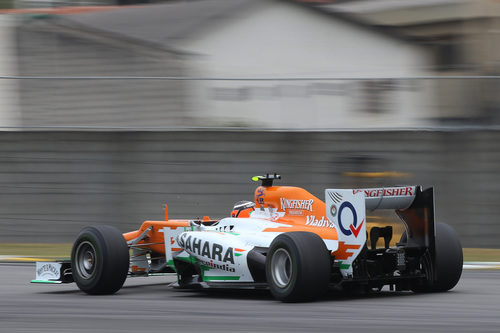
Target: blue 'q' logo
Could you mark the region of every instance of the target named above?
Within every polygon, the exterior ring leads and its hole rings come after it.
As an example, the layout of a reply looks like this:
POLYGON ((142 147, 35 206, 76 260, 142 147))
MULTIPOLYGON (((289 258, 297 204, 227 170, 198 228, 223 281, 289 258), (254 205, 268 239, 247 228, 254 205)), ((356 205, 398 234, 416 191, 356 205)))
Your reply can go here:
POLYGON ((342 233, 348 236, 352 235, 352 231, 348 229, 344 228, 344 227, 341 220, 342 212, 344 208, 349 208, 351 211, 353 215, 353 221, 352 225, 353 225, 355 229, 357 225, 357 216, 356 211, 354 207, 350 202, 346 201, 341 204, 341 205, 338 211, 338 223, 342 233))

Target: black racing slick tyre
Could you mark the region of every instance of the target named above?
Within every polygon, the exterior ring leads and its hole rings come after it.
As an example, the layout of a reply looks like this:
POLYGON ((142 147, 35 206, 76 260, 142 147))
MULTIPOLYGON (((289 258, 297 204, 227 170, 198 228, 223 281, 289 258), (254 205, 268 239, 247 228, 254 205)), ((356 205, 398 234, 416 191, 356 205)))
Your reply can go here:
MULTIPOLYGON (((435 264, 430 268, 431 276, 423 284, 417 285, 412 289, 416 292, 442 292, 447 291, 455 287, 461 276, 463 268, 463 256, 462 247, 458 235, 452 227, 443 223, 436 223, 435 248, 435 264)), ((423 268, 429 270, 429 266, 423 268)))
POLYGON ((331 255, 322 239, 318 235, 308 232, 289 232, 278 235, 271 244, 266 259, 266 276, 270 291, 275 298, 284 302, 295 302, 314 300, 327 291, 330 277, 331 267, 331 255))
POLYGON ((432 290, 438 292, 450 290, 457 284, 461 276, 463 268, 463 253, 461 244, 458 235, 452 227, 443 223, 438 223, 436 226, 436 256, 435 279, 432 285, 432 290))
POLYGON ((81 230, 77 237, 72 249, 71 257, 73 278, 80 290, 90 294, 112 294, 118 291, 123 285, 126 279, 129 267, 129 253, 128 246, 122 234, 117 228, 110 226, 90 226, 81 230))

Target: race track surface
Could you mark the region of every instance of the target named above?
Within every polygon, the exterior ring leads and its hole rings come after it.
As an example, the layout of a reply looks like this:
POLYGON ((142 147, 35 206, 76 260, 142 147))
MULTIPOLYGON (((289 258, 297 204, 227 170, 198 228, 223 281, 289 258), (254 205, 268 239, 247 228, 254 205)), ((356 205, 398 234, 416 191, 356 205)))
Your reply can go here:
POLYGON ((130 278, 123 289, 114 296, 89 296, 79 291, 75 284, 62 285, 28 284, 34 276, 34 264, 0 264, 0 332, 230 332, 407 332, 500 332, 500 270, 482 271, 464 271, 461 281, 453 291, 439 294, 416 294, 409 292, 396 293, 387 291, 376 294, 345 297, 333 293, 315 303, 285 304, 273 300, 267 292, 241 291, 208 292, 179 290, 168 287, 168 281, 173 281, 173 277, 130 278))

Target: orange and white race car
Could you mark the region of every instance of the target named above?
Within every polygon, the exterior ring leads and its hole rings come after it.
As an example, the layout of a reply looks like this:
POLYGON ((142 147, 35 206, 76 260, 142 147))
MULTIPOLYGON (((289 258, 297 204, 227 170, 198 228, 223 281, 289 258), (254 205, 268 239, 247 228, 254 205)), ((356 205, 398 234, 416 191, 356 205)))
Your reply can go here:
POLYGON ((378 290, 387 285, 393 290, 410 290, 422 292, 446 291, 454 287, 460 279, 463 263, 462 249, 458 236, 449 225, 434 222, 433 188, 423 190, 418 186, 404 186, 364 189, 326 189, 324 202, 300 187, 274 186, 273 182, 281 177, 276 174, 253 177, 262 184, 255 191, 255 202, 238 202, 230 216, 219 220, 170 220, 165 208, 165 221, 145 221, 138 230, 122 234, 112 226, 92 226, 84 228, 76 238, 69 262, 37 262, 35 283, 64 283, 75 282, 82 291, 91 294, 112 294, 119 290, 128 276, 144 276, 171 273, 177 274, 177 286, 183 288, 215 287, 238 288, 268 288, 276 299, 289 302, 315 299, 326 292, 328 288, 378 290), (392 227, 371 227, 368 245, 366 212, 379 209, 393 209, 400 218, 405 230, 399 242, 391 247, 392 227), (375 246, 381 237, 384 241, 384 247, 375 246))

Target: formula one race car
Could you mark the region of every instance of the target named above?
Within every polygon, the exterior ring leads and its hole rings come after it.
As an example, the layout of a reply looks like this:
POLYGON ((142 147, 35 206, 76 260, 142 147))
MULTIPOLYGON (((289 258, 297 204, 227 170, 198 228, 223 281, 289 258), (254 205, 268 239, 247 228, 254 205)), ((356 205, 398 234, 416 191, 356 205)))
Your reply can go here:
POLYGON ((311 300, 325 293, 329 287, 347 290, 379 290, 388 284, 392 290, 412 290, 416 292, 446 291, 454 287, 460 279, 463 263, 462 248, 457 235, 449 225, 434 222, 433 188, 423 190, 418 186, 406 186, 364 189, 325 189, 325 202, 299 187, 273 186, 273 181, 281 177, 275 173, 253 178, 263 183, 255 190, 255 202, 240 202, 235 207, 232 216, 216 221, 206 217, 201 220, 169 220, 166 208, 164 221, 145 221, 139 229, 122 235, 116 228, 109 226, 92 226, 82 229, 73 246, 70 262, 37 263, 36 282, 62 283, 75 282, 81 290, 89 294, 112 294, 119 290, 128 276, 144 276, 168 273, 177 274, 177 286, 183 288, 268 288, 276 299, 288 302, 311 300), (395 210, 405 228, 400 240, 395 246, 389 246, 392 238, 392 227, 371 227, 368 243, 366 212, 380 209, 395 210), (385 245, 378 249, 376 243, 382 237, 385 245))

